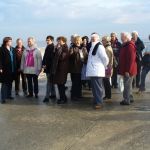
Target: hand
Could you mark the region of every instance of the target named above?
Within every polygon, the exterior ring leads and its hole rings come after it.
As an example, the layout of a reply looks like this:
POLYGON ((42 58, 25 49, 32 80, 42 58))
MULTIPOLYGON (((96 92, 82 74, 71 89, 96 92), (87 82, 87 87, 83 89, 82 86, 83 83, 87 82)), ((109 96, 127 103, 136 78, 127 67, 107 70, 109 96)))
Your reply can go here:
POLYGON ((0 73, 4 72, 2 71, 4 70, 0 69, 0 73))
POLYGON ((44 65, 43 68, 46 69, 46 65, 44 65))
POLYGON ((127 72, 125 72, 125 76, 128 77, 129 77, 129 73, 127 72))

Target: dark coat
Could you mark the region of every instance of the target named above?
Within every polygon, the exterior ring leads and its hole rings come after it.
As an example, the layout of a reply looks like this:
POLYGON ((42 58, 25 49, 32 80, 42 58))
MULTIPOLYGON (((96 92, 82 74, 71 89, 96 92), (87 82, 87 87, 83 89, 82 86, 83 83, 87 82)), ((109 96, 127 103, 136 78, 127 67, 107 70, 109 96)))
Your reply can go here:
POLYGON ((54 45, 52 42, 52 44, 47 46, 45 50, 45 52, 43 58, 42 65, 47 67, 45 68, 47 69, 44 69, 45 74, 46 73, 50 73, 52 68, 52 64, 54 57, 54 45))
POLYGON ((69 72, 72 73, 81 73, 83 64, 87 62, 88 57, 88 53, 86 48, 85 47, 81 47, 73 46, 74 47, 70 48, 69 53, 69 72), (82 50, 84 58, 82 59, 81 59, 79 51, 82 50))
POLYGON ((6 49, 8 48, 2 47, 0 49, 0 69, 4 70, 3 71, 2 75, 1 73, 1 78, 4 80, 0 81, 4 83, 11 82, 15 79, 16 71, 16 55, 15 50, 16 49, 12 48, 13 54, 13 60, 14 72, 12 69, 12 65, 11 58, 9 50, 6 49))
POLYGON ((67 80, 68 69, 69 63, 69 56, 68 47, 66 44, 60 47, 55 49, 55 53, 53 61, 52 73, 50 79, 52 83, 57 84, 65 84, 67 80))
POLYGON ((119 62, 119 74, 124 76, 127 71, 130 75, 131 76, 135 76, 137 74, 137 70, 136 55, 136 47, 133 41, 131 41, 123 45, 122 46, 120 53, 119 62))
POLYGON ((21 60, 23 53, 25 49, 24 45, 21 50, 22 51, 18 51, 18 47, 16 45, 15 49, 16 57, 16 66, 17 70, 20 69, 21 64, 21 60))
POLYGON ((137 51, 137 61, 141 61, 142 59, 142 51, 143 51, 145 47, 143 41, 138 37, 137 41, 135 43, 137 51))

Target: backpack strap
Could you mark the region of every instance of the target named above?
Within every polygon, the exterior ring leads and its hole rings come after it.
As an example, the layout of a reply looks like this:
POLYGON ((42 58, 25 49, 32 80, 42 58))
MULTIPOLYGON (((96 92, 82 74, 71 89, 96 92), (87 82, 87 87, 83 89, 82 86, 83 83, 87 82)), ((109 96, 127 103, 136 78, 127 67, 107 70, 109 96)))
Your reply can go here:
POLYGON ((101 43, 99 41, 95 46, 92 52, 92 55, 95 56, 97 52, 99 45, 101 45, 101 43))

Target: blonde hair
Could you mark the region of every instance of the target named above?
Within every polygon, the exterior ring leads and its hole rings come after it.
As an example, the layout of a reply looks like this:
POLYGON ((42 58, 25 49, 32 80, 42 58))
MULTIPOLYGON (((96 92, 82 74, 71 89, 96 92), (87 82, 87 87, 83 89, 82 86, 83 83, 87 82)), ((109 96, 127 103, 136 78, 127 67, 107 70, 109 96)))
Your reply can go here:
POLYGON ((81 44, 82 42, 82 38, 80 36, 76 36, 75 38, 74 36, 74 43, 77 43, 75 42, 80 41, 81 44))
POLYGON ((105 40, 107 45, 111 45, 111 37, 109 36, 106 36, 102 37, 102 40, 105 40))

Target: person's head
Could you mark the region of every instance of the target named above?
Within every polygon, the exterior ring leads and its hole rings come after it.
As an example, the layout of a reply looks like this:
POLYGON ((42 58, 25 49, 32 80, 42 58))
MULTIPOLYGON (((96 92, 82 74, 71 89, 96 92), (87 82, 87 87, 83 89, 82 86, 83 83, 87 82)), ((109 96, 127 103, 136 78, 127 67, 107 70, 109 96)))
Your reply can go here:
POLYGON ((61 36, 57 38, 57 41, 58 45, 62 45, 61 46, 67 43, 67 38, 63 36, 61 36))
POLYGON ((17 47, 22 48, 23 44, 23 40, 19 38, 16 40, 17 47))
POLYGON ((8 47, 6 46, 11 47, 12 45, 12 38, 10 37, 5 37, 3 40, 2 48, 3 47, 8 47))
POLYGON ((77 46, 81 46, 82 42, 82 38, 80 36, 76 36, 74 39, 74 44, 77 46))
POLYGON ((27 41, 29 47, 35 46, 35 38, 31 37, 29 37, 27 41))
POLYGON ((54 41, 54 37, 52 36, 47 36, 46 39, 47 45, 49 45, 53 43, 54 41))
POLYGON ((109 36, 105 36, 102 38, 102 42, 104 46, 104 47, 112 45, 111 44, 111 37, 109 36))
POLYGON ((72 35, 70 40, 72 44, 73 42, 74 44, 74 38, 79 35, 75 34, 73 35, 72 35))
POLYGON ((122 32, 121 35, 121 39, 123 43, 127 43, 127 42, 131 41, 132 38, 130 33, 128 32, 122 32))
POLYGON ((87 36, 83 36, 85 37, 82 37, 82 41, 83 45, 87 45, 89 41, 89 38, 87 36))
POLYGON ((99 42, 100 41, 100 37, 98 33, 92 33, 91 36, 91 42, 99 42))
POLYGON ((117 34, 113 32, 109 35, 111 36, 111 40, 112 42, 116 41, 117 38, 117 34))
POLYGON ((133 41, 135 41, 136 42, 138 38, 139 35, 137 31, 133 31, 132 33, 132 37, 133 41))

